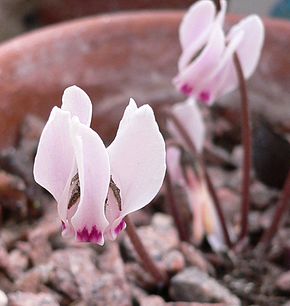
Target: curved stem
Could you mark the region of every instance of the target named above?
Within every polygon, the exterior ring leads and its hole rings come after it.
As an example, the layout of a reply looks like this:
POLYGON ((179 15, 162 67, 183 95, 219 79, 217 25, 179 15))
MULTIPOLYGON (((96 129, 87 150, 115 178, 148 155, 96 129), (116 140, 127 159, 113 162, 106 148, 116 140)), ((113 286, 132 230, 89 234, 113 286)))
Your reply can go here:
POLYGON ((161 270, 155 263, 150 256, 146 250, 142 242, 141 241, 134 224, 131 220, 129 216, 125 217, 126 226, 127 224, 126 230, 129 238, 133 246, 143 263, 145 270, 148 271, 157 282, 157 283, 161 285, 165 285, 168 281, 168 278, 166 273, 162 271, 161 270))
POLYGON ((260 242, 258 246, 258 249, 266 249, 270 244, 273 238, 277 232, 282 222, 283 216, 287 213, 290 196, 290 170, 284 185, 281 198, 277 206, 277 208, 271 224, 269 228, 267 229, 262 237, 260 242))
POLYGON ((240 94, 241 98, 242 124, 242 140, 244 152, 243 159, 243 170, 242 193, 242 199, 241 210, 242 216, 241 227, 241 231, 239 241, 243 240, 248 234, 248 218, 250 206, 250 173, 252 161, 252 144, 251 123, 249 109, 249 102, 247 89, 245 79, 240 61, 236 52, 234 55, 234 62, 239 82, 240 94))
POLYGON ((203 171, 203 174, 205 178, 207 185, 208 189, 213 200, 214 205, 220 221, 222 228, 224 238, 227 245, 230 248, 232 245, 229 234, 226 224, 224 215, 217 195, 210 177, 205 164, 203 157, 199 154, 197 152, 195 146, 187 132, 180 121, 179 120, 172 112, 168 111, 167 110, 166 114, 171 121, 172 121, 182 137, 188 147, 192 155, 196 155, 203 171))

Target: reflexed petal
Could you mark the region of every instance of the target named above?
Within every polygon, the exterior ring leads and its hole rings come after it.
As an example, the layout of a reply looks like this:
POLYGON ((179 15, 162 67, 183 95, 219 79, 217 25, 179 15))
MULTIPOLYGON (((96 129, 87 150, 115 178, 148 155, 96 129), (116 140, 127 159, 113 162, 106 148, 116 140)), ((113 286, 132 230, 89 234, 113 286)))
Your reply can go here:
POLYGON ((212 72, 219 64, 223 52, 225 47, 225 37, 220 25, 216 25, 212 33, 208 43, 200 55, 190 64, 183 70, 182 70, 174 80, 175 84, 179 90, 184 91, 184 85, 188 85, 191 89, 190 94, 195 95, 197 94, 196 88, 199 88, 200 86, 199 82, 206 80, 210 77, 212 72))
POLYGON ((200 80, 199 87, 195 90, 199 92, 197 96, 198 100, 210 106, 217 98, 225 93, 225 88, 228 86, 234 86, 233 89, 238 86, 238 82, 236 74, 232 75, 228 74, 233 64, 233 55, 242 40, 244 36, 244 32, 240 31, 229 43, 226 48, 216 68, 212 72, 207 79, 200 80))
POLYGON ((76 211, 71 220, 73 226, 76 234, 76 238, 81 241, 90 241, 102 245, 104 242, 103 234, 108 224, 105 214, 104 209, 105 202, 107 195, 110 177, 110 169, 108 155, 101 139, 98 134, 88 127, 78 122, 77 118, 73 117, 73 123, 72 134, 75 154, 77 162, 80 186, 80 201, 76 211))
POLYGON ((86 93, 80 88, 76 86, 72 86, 65 89, 62 99, 62 105, 61 109, 65 110, 70 112, 72 116, 76 116, 79 118, 80 122, 88 126, 90 125, 92 116, 92 104, 90 99, 86 93))
POLYGON ((214 17, 216 11, 215 6, 211 1, 200 1, 192 6, 188 11, 184 17, 179 29, 179 33, 182 49, 182 53, 179 59, 178 64, 179 71, 182 71, 194 58, 197 54, 206 44, 211 32, 216 26, 217 24, 222 27, 224 22, 225 15, 227 7, 227 0, 221 0, 221 9, 218 13, 216 17, 214 17))
POLYGON ((227 48, 228 52, 225 54, 224 59, 225 64, 223 70, 218 74, 223 75, 218 85, 213 79, 213 82, 217 88, 217 94, 219 97, 236 89, 239 85, 237 74, 233 60, 233 53, 236 51, 239 57, 245 78, 249 78, 255 70, 259 60, 264 40, 264 28, 261 19, 254 15, 246 18, 232 28, 228 36, 229 44, 227 48))
POLYGON ((234 26, 232 28, 228 35, 227 39, 230 40, 240 31, 244 31, 244 36, 237 49, 237 52, 242 65, 243 71, 246 78, 250 77, 256 68, 260 57, 265 35, 264 30, 264 26, 259 16, 252 15, 247 17, 234 26))
MULTIPOLYGON (((197 151, 200 152, 202 151, 205 137, 205 127, 203 119, 199 108, 196 102, 193 98, 189 98, 184 102, 176 104, 172 107, 172 111, 182 124, 184 128, 187 132, 195 146, 197 151)), ((170 120, 168 124, 168 129, 173 136, 180 141, 184 142, 182 137, 174 125, 170 120)))
POLYGON ((183 50, 188 47, 193 43, 191 42, 198 40, 199 37, 203 35, 203 34, 212 24, 214 20, 216 10, 213 2, 208 0, 203 0, 205 1, 200 1, 192 5, 184 16, 182 21, 180 25, 179 32, 180 42, 183 50))
POLYGON ((75 165, 74 153, 70 135, 70 116, 69 112, 64 111, 54 106, 47 123, 43 130, 39 143, 34 165, 34 170, 33 170, 35 181, 50 192, 54 197, 58 203, 59 207, 58 207, 60 215, 62 219, 66 218, 68 191, 67 186, 69 185, 75 165))
POLYGON ((161 187, 164 178, 166 166, 165 165, 165 144, 155 119, 153 111, 149 105, 144 105, 131 114, 130 119, 126 124, 120 125, 116 138, 108 148, 108 152, 110 161, 112 177, 116 185, 121 191, 121 211, 120 216, 112 225, 111 231, 115 230, 117 226, 121 224, 122 218, 128 214, 141 208, 148 204, 155 196, 161 187))

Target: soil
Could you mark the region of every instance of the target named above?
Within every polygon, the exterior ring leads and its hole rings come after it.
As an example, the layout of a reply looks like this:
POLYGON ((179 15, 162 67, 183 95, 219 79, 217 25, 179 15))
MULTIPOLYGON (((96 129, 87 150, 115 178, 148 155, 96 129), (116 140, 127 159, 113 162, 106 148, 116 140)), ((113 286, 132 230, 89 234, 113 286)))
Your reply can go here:
MULTIPOLYGON (((215 254, 205 239, 198 247, 192 243, 180 242, 175 228, 169 213, 163 188, 155 201, 143 210, 132 215, 134 221, 145 245, 153 257, 172 277, 168 286, 160 288, 138 262, 138 259, 125 233, 122 233, 116 242, 108 243, 103 247, 62 239, 60 230, 61 225, 56 213, 56 205, 50 195, 35 183, 32 176, 32 168, 39 137, 44 124, 39 118, 28 116, 22 126, 15 147, 8 148, 0 152, 0 215, 1 219, 0 244, 0 305, 11 305, 16 306, 37 305, 96 305, 100 306, 115 305, 153 306, 244 305, 290 305, 290 275, 288 271, 290 267, 290 222, 286 220, 273 241, 270 249, 260 254, 254 249, 263 232, 270 224, 280 192, 281 186, 267 187, 252 173, 251 192, 250 235, 247 247, 240 253, 230 251, 224 254, 215 254)), ((227 116, 217 107, 213 107, 210 114, 208 109, 203 109, 208 125, 208 135, 205 153, 208 168, 227 219, 231 232, 238 234, 240 227, 240 199, 242 148, 240 144, 240 130, 236 123, 227 116)), ((259 141, 255 141, 254 151, 257 157, 268 149, 259 151, 259 141)), ((256 169, 269 167, 270 176, 275 175, 268 163, 256 165, 256 169)), ((258 175, 266 184, 271 185, 262 175, 258 175)), ((260 131, 260 125, 255 125, 255 132, 260 131)), ((269 149, 275 145, 269 140, 269 149)), ((179 206, 185 205, 181 200, 179 206)))

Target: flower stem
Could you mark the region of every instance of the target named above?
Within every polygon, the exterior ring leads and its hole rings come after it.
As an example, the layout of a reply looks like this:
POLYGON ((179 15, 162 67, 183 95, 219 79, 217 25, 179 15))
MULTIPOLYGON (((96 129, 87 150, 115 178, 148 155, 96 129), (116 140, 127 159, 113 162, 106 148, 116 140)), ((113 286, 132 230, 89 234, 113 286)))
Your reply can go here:
POLYGON ((287 213, 290 196, 290 172, 289 170, 287 178, 284 185, 281 198, 277 205, 277 208, 271 224, 269 228, 267 229, 262 237, 260 242, 258 246, 259 249, 259 247, 265 250, 269 245, 274 236, 277 232, 282 222, 283 216, 287 213))
POLYGON ((166 114, 168 117, 173 123, 179 132, 186 144, 192 155, 196 155, 201 166, 201 168, 207 184, 207 187, 211 195, 217 213, 222 227, 223 234, 225 241, 225 242, 229 248, 233 245, 232 244, 230 240, 229 234, 225 220, 225 218, 217 195, 210 177, 208 172, 203 158, 202 155, 198 154, 196 150, 195 146, 187 132, 180 121, 179 120, 172 112, 168 111, 167 110, 166 114))
POLYGON ((213 0, 214 4, 215 3, 217 11, 218 13, 221 9, 221 5, 220 0, 213 0))
POLYGON ((129 216, 125 216, 125 221, 127 226, 126 228, 128 236, 133 246, 143 263, 144 268, 148 271, 157 282, 159 284, 163 286, 164 285, 168 282, 168 278, 166 273, 162 271, 161 270, 155 263, 150 256, 146 250, 145 247, 141 241, 134 224, 131 220, 129 216))
POLYGON ((184 223, 182 222, 181 217, 179 212, 174 194, 172 182, 171 177, 169 173, 169 171, 168 170, 165 179, 166 189, 167 193, 167 200, 170 206, 171 213, 175 223, 178 233, 179 237, 181 241, 189 241, 186 231, 184 227, 184 223))
POLYGON ((242 124, 242 140, 244 152, 243 161, 243 170, 242 193, 242 199, 241 210, 242 216, 241 227, 241 231, 239 241, 243 240, 247 236, 248 232, 248 218, 250 206, 250 173, 252 161, 252 145, 251 122, 250 118, 249 105, 248 94, 245 79, 242 68, 241 63, 238 57, 237 52, 234 55, 234 62, 239 82, 240 94, 241 98, 242 124))

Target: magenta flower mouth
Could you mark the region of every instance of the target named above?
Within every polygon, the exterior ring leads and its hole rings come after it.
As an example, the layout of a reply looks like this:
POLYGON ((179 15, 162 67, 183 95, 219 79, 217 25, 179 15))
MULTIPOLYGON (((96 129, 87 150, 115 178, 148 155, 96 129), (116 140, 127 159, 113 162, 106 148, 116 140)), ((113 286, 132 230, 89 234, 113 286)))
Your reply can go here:
POLYGON ((189 86, 191 85, 185 84, 181 87, 181 92, 186 95, 188 96, 192 94, 191 93, 193 92, 193 87, 189 86))
POLYGON ((115 229, 114 231, 116 235, 118 235, 123 231, 126 226, 126 224, 124 220, 123 219, 115 229))
POLYGON ((99 243, 103 240, 103 236, 101 232, 101 230, 100 232, 94 224, 90 232, 88 231, 87 227, 85 227, 81 230, 77 231, 77 239, 82 242, 88 242, 99 243))
POLYGON ((202 102, 207 103, 209 103, 210 99, 210 93, 207 91, 202 91, 199 96, 199 98, 202 102))

